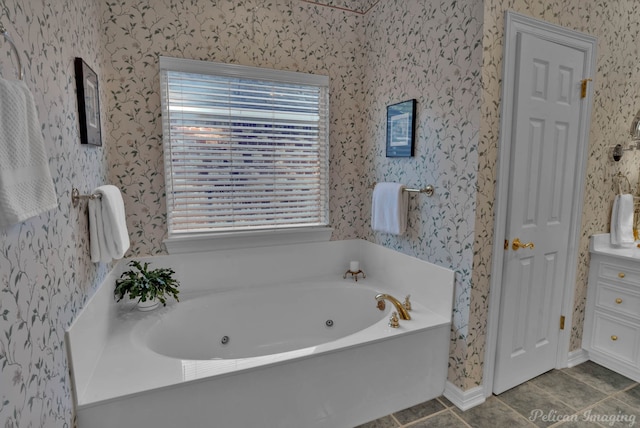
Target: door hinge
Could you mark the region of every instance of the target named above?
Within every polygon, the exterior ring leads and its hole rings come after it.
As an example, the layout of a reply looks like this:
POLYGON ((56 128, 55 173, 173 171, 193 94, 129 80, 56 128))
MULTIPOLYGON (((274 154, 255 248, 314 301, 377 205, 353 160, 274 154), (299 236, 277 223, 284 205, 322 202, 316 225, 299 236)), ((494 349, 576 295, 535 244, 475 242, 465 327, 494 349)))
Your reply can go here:
POLYGON ((586 98, 587 94, 587 83, 593 79, 589 78, 586 78, 588 79, 583 79, 581 82, 581 98, 586 98))
POLYGON ((560 330, 564 330, 565 326, 565 316, 560 316, 560 330))

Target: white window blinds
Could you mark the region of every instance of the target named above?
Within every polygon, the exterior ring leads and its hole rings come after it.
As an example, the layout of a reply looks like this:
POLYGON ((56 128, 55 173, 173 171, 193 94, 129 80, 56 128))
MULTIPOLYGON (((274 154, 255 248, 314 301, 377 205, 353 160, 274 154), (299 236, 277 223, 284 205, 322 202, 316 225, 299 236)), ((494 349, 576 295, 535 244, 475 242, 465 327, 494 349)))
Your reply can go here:
POLYGON ((328 225, 328 77, 208 62, 160 57, 160 69, 169 236, 186 233, 283 228, 328 225))

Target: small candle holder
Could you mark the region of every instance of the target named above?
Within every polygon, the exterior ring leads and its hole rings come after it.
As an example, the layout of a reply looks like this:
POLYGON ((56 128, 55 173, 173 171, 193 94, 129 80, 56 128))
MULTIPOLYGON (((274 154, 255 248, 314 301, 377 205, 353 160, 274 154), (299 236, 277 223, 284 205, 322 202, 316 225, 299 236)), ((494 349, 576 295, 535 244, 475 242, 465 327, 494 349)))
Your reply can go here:
POLYGON ((362 275, 363 280, 366 276, 364 272, 360 269, 356 271, 348 270, 347 270, 343 276, 343 279, 347 279, 346 278, 349 273, 355 281, 356 283, 358 280, 358 275, 362 275))

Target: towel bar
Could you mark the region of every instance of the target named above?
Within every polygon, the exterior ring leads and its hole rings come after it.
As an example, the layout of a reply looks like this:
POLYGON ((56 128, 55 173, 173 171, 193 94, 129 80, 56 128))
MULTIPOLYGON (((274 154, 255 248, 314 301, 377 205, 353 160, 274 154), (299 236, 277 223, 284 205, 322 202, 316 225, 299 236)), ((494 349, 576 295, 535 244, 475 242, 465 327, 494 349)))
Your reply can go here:
POLYGON ((432 185, 428 185, 424 188, 419 189, 411 188, 405 188, 404 191, 411 193, 423 193, 427 195, 427 196, 431 196, 433 195, 435 190, 433 186, 432 185))
POLYGON ((6 30, 3 24, 0 22, 0 32, 4 37, 5 40, 9 43, 12 50, 15 55, 17 60, 18 72, 18 76, 19 80, 23 80, 23 71, 21 58, 18 50, 16 46, 6 30))
POLYGON ((85 199, 89 200, 94 199, 100 199, 101 195, 96 193, 87 195, 81 195, 78 189, 73 187, 72 191, 71 198, 73 206, 76 207, 81 199, 85 199))
MULTIPOLYGON (((428 185, 425 187, 420 189, 416 188, 406 188, 402 189, 406 192, 411 193, 423 193, 427 195, 427 196, 431 196, 435 193, 435 189, 433 185, 428 185)), ((371 186, 371 188, 375 187, 375 184, 371 186)))

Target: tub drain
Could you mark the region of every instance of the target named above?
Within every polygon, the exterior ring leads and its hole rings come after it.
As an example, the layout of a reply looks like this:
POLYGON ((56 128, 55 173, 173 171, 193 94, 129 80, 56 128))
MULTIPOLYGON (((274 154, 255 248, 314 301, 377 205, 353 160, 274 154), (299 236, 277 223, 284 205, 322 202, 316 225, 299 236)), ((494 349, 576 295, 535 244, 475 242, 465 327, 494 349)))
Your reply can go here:
POLYGON ((333 320, 330 319, 326 321, 325 324, 328 327, 332 327, 334 324, 333 320))
POLYGON ((229 340, 230 340, 228 336, 223 336, 221 340, 221 344, 225 345, 228 344, 229 340))

